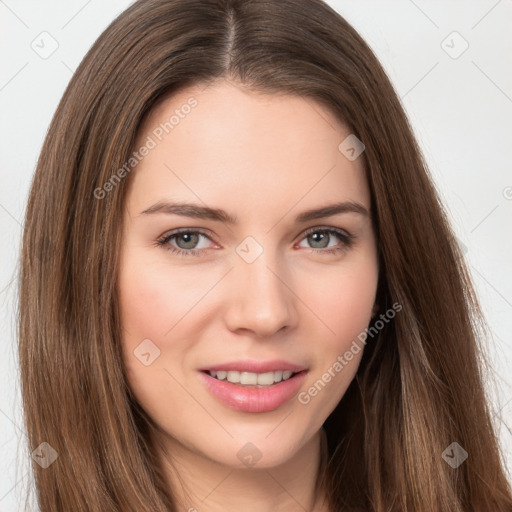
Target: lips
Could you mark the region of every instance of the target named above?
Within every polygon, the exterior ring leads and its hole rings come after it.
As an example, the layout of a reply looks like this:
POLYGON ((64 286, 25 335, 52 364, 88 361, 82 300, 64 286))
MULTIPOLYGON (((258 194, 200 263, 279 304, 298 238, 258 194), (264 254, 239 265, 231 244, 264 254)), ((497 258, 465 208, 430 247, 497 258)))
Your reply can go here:
POLYGON ((226 406, 239 411, 248 412, 268 412, 276 409, 288 402, 298 393, 308 372, 306 367, 286 361, 276 360, 267 362, 249 361, 231 362, 200 368, 199 377, 213 396, 226 406), (244 384, 244 376, 247 378, 254 377, 254 374, 264 375, 273 372, 281 373, 288 378, 266 385, 258 385, 249 380, 249 384, 244 384), (222 378, 226 374, 238 374, 241 381, 237 383, 218 379, 219 371, 222 378))

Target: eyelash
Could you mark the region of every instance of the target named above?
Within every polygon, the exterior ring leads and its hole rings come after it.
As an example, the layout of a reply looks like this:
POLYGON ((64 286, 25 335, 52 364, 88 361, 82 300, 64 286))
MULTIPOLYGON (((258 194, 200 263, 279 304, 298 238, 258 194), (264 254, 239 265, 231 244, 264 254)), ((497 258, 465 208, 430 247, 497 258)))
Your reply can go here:
MULTIPOLYGON (((336 228, 328 228, 314 227, 305 232, 301 241, 306 237, 313 233, 334 234, 342 241, 341 245, 330 249, 320 249, 310 248, 313 253, 332 254, 338 253, 351 247, 355 237, 347 232, 336 228)), ((197 249, 183 250, 169 245, 169 241, 181 234, 199 234, 211 239, 209 235, 205 232, 200 230, 193 230, 185 228, 163 236, 156 241, 158 246, 180 256, 201 256, 204 249, 197 249)))

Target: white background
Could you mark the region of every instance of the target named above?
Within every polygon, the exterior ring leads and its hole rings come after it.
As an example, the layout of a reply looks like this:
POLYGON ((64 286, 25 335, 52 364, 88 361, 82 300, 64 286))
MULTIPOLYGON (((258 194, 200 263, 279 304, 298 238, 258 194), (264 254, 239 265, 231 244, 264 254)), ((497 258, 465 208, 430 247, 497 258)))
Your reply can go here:
MULTIPOLYGON (((495 418, 500 421, 500 436, 505 453, 508 470, 512 475, 512 350, 511 343, 512 321, 511 237, 512 203, 511 145, 512 139, 512 73, 509 59, 512 52, 512 0, 468 1, 333 1, 329 4, 347 19, 371 46, 384 66, 402 100, 443 200, 448 208, 453 226, 462 245, 493 336, 489 349, 497 385, 491 388, 495 418), (470 47, 457 58, 452 58, 464 48, 465 40, 470 47)), ((22 511, 23 498, 31 481, 28 467, 19 392, 16 345, 17 258, 28 191, 44 136, 64 89, 87 50, 112 19, 132 2, 125 0, 67 0, 0 0, 0 263, 1 347, 0 370, 0 512, 22 511), (59 43, 56 51, 45 60, 30 47, 33 41, 37 44, 44 30, 59 43)))

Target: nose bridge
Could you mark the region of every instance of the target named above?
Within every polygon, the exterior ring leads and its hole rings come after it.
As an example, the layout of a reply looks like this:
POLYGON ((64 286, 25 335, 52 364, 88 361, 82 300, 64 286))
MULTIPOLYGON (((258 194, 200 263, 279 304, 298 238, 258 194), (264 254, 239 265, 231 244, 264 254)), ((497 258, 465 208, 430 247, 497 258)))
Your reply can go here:
POLYGON ((232 277, 235 282, 236 289, 230 307, 230 328, 235 329, 245 328, 253 331, 260 336, 268 336, 284 327, 292 324, 295 320, 293 296, 286 283, 286 277, 282 270, 282 261, 271 247, 248 236, 236 249, 235 268, 232 277))

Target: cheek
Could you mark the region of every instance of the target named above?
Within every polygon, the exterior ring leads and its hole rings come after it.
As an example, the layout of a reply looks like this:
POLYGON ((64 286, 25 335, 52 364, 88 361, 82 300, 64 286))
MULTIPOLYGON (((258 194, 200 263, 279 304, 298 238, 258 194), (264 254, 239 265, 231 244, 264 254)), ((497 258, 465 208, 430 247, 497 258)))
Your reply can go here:
POLYGON ((174 353, 185 350, 179 339, 173 338, 174 326, 179 323, 191 306, 194 302, 194 292, 182 282, 178 273, 170 280, 168 271, 164 273, 158 265, 133 250, 129 257, 123 258, 119 278, 119 300, 124 364, 133 389, 143 394, 146 385, 151 385, 153 395, 158 395, 158 391, 164 388, 163 384, 170 378, 164 369, 169 368, 167 344, 172 341, 174 353))
POLYGON ((363 274, 347 276, 331 295, 331 305, 328 307, 329 317, 331 321, 332 328, 336 333, 335 337, 338 341, 339 349, 342 350, 365 329, 370 321, 375 300, 376 291, 378 276, 372 269, 367 269, 363 274))
POLYGON ((122 332, 123 362, 130 387, 137 400, 151 417, 160 421, 168 412, 166 404, 173 403, 172 414, 178 417, 194 405, 177 382, 185 382, 185 377, 182 372, 182 363, 186 361, 188 351, 191 347, 190 337, 183 330, 187 320, 186 314, 193 306, 204 292, 197 286, 192 286, 186 276, 178 272, 172 273, 133 251, 129 258, 123 259, 119 279, 119 297, 122 332), (178 331, 185 335, 177 336, 178 331))
POLYGON ((370 322, 375 299, 378 277, 378 267, 374 257, 367 260, 358 260, 358 264, 348 265, 330 276, 329 280, 316 280, 316 287, 312 286, 313 282, 309 281, 308 305, 315 314, 315 321, 321 328, 315 330, 323 333, 316 344, 317 349, 311 373, 303 391, 297 397, 300 404, 305 405, 304 413, 316 418, 313 428, 318 428, 334 409, 352 381, 356 373, 363 354, 364 346, 362 335, 370 322), (323 286, 321 290, 317 285, 321 282, 323 286))
POLYGON ((122 261, 119 283, 119 291, 121 315, 121 320, 125 334, 131 339, 136 338, 153 338, 163 340, 170 338, 173 329, 194 305, 204 293, 205 284, 201 285, 201 279, 191 281, 189 273, 172 270, 158 262, 150 259, 144 254, 137 255, 135 250, 129 257, 122 261))
POLYGON ((344 352, 357 337, 368 326, 375 301, 378 278, 378 268, 375 259, 371 258, 356 265, 348 265, 329 275, 329 279, 321 280, 322 287, 317 287, 320 281, 316 281, 316 288, 311 280, 309 284, 307 295, 307 304, 323 327, 324 336, 323 341, 324 354, 332 358, 333 352, 344 352))

